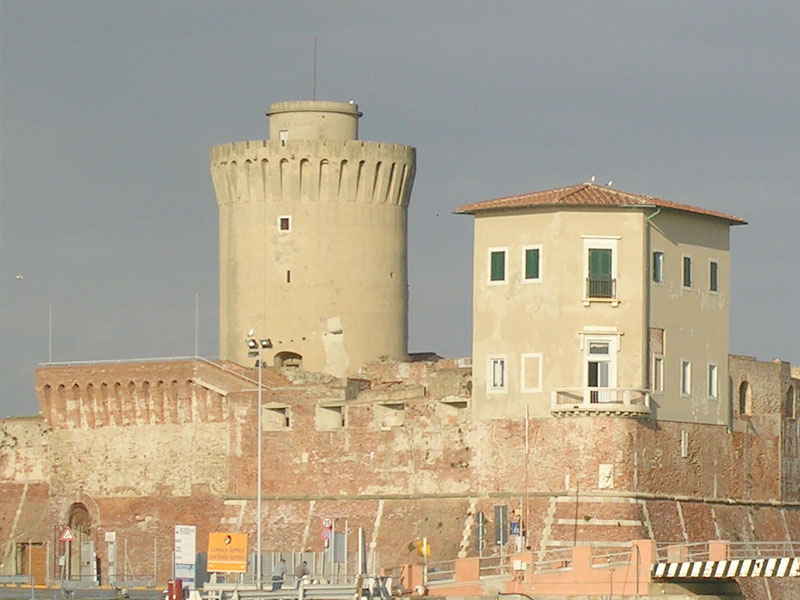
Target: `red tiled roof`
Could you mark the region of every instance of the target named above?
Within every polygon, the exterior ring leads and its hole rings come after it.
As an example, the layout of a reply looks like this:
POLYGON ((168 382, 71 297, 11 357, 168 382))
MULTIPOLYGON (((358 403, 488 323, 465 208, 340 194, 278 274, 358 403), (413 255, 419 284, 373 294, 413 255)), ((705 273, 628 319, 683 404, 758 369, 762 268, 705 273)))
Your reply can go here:
POLYGON ((631 207, 657 207, 678 210, 727 220, 733 225, 747 223, 742 219, 736 216, 642 195, 629 193, 588 182, 583 184, 520 195, 500 198, 468 204, 460 207, 453 212, 457 214, 475 214, 490 211, 551 206, 606 206, 631 207))

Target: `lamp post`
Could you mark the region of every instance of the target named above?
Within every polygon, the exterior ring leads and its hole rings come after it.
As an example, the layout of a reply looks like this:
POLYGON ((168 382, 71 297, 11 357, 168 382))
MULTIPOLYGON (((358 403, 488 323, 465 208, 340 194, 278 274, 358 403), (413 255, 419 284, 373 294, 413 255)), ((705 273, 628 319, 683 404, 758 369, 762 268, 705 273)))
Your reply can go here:
POLYGON ((271 348, 272 344, 269 338, 257 340, 252 337, 255 332, 251 329, 245 342, 249 348, 248 357, 258 356, 256 365, 258 372, 257 407, 257 505, 256 526, 257 530, 256 551, 256 582, 258 589, 262 589, 262 567, 261 563, 262 549, 262 435, 262 384, 263 350, 271 348))

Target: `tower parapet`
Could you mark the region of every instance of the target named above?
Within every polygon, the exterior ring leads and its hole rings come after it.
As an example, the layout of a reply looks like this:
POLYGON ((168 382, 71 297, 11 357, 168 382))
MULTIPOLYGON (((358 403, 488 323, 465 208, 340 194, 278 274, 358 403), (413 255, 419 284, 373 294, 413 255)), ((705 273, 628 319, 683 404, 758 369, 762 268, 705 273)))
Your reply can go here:
POLYGON ((415 172, 415 149, 409 146, 357 140, 359 109, 354 103, 306 101, 275 103, 270 108, 270 140, 222 144, 211 149, 211 172, 219 209, 220 229, 220 357, 249 364, 244 338, 249 329, 272 340, 273 348, 264 353, 264 360, 276 366, 301 364, 304 369, 342 376, 357 371, 365 362, 383 357, 403 358, 407 352, 407 209, 415 172))

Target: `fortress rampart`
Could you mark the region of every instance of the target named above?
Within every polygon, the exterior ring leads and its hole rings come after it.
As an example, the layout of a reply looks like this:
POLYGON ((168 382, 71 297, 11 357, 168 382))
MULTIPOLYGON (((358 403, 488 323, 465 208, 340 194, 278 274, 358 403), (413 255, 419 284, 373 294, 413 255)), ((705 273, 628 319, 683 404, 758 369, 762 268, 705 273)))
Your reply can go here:
MULTIPOLYGON (((504 505, 527 518, 528 545, 537 553, 578 542, 610 547, 633 540, 800 539, 800 502, 789 475, 796 466, 797 418, 787 413, 786 394, 800 384, 787 365, 731 356, 732 386, 750 385, 749 415, 736 410, 730 433, 726 427, 606 416, 520 420, 474 420, 469 407, 470 361, 372 364, 350 381, 289 370, 264 369, 264 550, 320 550, 321 542, 307 524, 326 515, 348 521, 349 528, 364 527, 373 550, 383 565, 409 561, 409 545, 425 536, 432 542, 434 559, 475 553, 475 516, 479 510, 488 516, 490 533, 495 506, 504 505)), ((41 367, 36 376, 43 417, 26 421, 3 421, 2 487, 7 516, 0 537, 11 540, 33 535, 56 546, 51 529, 66 524, 76 503, 86 508, 100 556, 104 531, 115 531, 137 549, 142 571, 152 570, 152 544, 169 549, 172 524, 197 524, 200 547, 209 531, 231 528, 255 534, 255 371, 227 364, 195 360, 160 363, 41 367), (23 429, 28 443, 14 446, 23 429)), ((166 550, 156 567, 165 579, 171 570, 166 550)))

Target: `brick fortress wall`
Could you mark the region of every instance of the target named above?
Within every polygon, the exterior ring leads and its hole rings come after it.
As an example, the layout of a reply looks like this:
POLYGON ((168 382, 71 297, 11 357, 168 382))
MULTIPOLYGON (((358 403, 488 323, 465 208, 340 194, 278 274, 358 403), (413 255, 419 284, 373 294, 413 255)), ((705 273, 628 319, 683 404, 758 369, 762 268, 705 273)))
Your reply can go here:
MULTIPOLYGON (((292 371, 263 370, 264 551, 320 550, 319 519, 335 516, 338 529, 363 527, 383 566, 415 560, 414 542, 427 536, 435 560, 475 554, 475 516, 480 510, 492 521, 495 506, 504 505, 528 515, 528 544, 538 551, 590 541, 600 545, 650 537, 660 541, 726 539, 739 540, 800 540, 797 470, 798 422, 785 406, 788 389, 800 390, 800 383, 786 363, 731 357, 732 390, 747 380, 751 404, 739 415, 737 395, 731 433, 727 427, 609 417, 572 417, 532 420, 526 425, 524 419, 474 422, 469 407, 471 372, 468 363, 455 361, 373 364, 351 381, 292 371)), ((132 570, 167 580, 171 574, 172 525, 197 524, 199 552, 211 530, 242 530, 255 537, 256 389, 255 370, 196 360, 156 363, 103 364, 40 368, 36 377, 43 418, 28 420, 25 429, 37 441, 11 447, 9 421, 3 421, 0 494, 4 501, 0 526, 12 536, 35 535, 53 541, 53 531, 67 524, 72 506, 85 506, 101 564, 106 564, 104 534, 112 530, 127 547, 132 570), (46 513, 37 530, 33 513, 46 513)), ((488 525, 490 552, 493 523, 488 525)))

